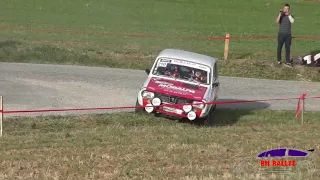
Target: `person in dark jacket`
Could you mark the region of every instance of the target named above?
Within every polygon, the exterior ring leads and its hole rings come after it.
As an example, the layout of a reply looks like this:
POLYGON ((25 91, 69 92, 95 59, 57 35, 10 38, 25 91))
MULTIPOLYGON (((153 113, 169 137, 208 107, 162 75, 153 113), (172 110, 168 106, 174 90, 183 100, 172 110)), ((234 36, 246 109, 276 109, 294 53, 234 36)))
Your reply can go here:
POLYGON ((278 64, 281 64, 281 53, 283 45, 284 44, 285 44, 286 54, 285 52, 286 60, 285 65, 287 66, 291 66, 290 54, 291 48, 292 35, 291 28, 291 24, 294 23, 294 17, 291 15, 290 10, 290 6, 289 4, 285 4, 283 8, 284 9, 281 9, 277 18, 276 17, 276 21, 279 25, 278 39, 277 54, 277 58, 278 64))

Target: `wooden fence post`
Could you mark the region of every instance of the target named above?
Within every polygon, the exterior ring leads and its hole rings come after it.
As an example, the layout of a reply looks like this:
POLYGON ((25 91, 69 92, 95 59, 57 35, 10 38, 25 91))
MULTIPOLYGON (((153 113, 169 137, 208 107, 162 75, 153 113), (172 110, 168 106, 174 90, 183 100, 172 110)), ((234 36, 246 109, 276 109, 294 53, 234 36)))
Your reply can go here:
POLYGON ((305 101, 303 97, 302 99, 302 106, 301 119, 301 125, 305 124, 304 123, 304 115, 305 105, 305 101))
POLYGON ((225 37, 225 41, 224 56, 224 60, 227 60, 228 56, 229 46, 230 35, 228 32, 225 37))

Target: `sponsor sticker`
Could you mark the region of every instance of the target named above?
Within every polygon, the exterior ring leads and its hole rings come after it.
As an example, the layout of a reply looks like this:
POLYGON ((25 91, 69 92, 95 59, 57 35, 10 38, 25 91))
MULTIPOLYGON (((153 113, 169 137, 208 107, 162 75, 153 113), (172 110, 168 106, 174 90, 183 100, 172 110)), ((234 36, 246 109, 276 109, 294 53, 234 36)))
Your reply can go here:
POLYGON ((210 68, 199 64, 186 61, 180 60, 173 60, 172 63, 173 64, 186 66, 199 69, 204 70, 209 72, 210 70, 210 68))
POLYGON ((193 90, 181 87, 178 87, 173 85, 163 84, 159 84, 159 87, 170 89, 177 90, 178 91, 182 91, 191 93, 195 93, 195 91, 193 90))
POLYGON ((190 62, 181 60, 173 60, 172 63, 175 64, 187 65, 191 66, 195 66, 198 64, 190 62))
POLYGON ((167 64, 169 63, 165 62, 159 62, 158 65, 158 67, 167 67, 167 64))
POLYGON ((160 59, 157 64, 157 67, 167 67, 168 63, 172 62, 170 61, 172 60, 164 59, 160 59))
POLYGON ((173 85, 173 84, 168 82, 156 80, 155 81, 156 84, 160 84, 173 85))
POLYGON ((171 62, 171 60, 167 59, 160 59, 160 62, 171 62))
POLYGON ((202 70, 209 71, 208 67, 201 65, 197 65, 197 69, 198 68, 202 70))
POLYGON ((167 67, 168 63, 164 62, 159 62, 158 65, 158 67, 167 67))

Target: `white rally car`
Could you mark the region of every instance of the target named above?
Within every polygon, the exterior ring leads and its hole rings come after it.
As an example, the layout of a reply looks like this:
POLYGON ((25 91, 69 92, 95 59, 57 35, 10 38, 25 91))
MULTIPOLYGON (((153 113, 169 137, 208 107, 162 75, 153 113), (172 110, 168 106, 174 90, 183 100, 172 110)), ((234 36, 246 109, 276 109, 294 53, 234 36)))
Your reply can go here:
POLYGON ((216 59, 212 57, 192 52, 175 49, 165 49, 158 55, 151 69, 145 69, 148 76, 138 94, 136 106, 144 106, 144 108, 136 108, 135 112, 142 112, 153 113, 178 118, 187 118, 191 121, 198 120, 202 123, 207 124, 211 124, 213 121, 213 113, 216 107, 216 104, 204 104, 216 101, 218 97, 219 85, 218 71, 216 59))

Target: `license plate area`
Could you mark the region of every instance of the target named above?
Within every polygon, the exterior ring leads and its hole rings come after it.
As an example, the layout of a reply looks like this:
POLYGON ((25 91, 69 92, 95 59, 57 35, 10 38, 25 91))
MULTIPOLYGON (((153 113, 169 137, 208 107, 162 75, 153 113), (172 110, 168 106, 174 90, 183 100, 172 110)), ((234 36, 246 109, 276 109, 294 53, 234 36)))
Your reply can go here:
POLYGON ((174 108, 175 107, 163 106, 162 110, 167 112, 174 113, 181 115, 182 114, 182 110, 174 108))
POLYGON ((172 107, 164 106, 163 105, 163 110, 169 112, 175 112, 176 109, 172 107))

